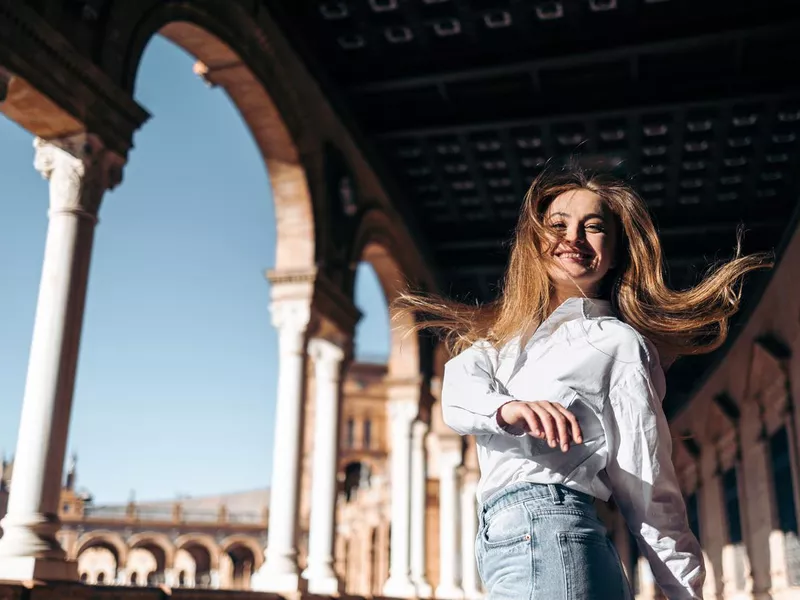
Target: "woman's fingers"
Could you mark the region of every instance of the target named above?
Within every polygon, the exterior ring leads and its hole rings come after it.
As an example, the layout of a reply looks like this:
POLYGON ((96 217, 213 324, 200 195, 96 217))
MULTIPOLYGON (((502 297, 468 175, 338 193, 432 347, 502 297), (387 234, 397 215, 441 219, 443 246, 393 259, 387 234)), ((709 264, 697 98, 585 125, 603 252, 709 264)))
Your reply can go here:
POLYGON ((577 419, 574 414, 560 404, 555 404, 556 408, 562 413, 571 425, 571 433, 573 441, 577 443, 582 443, 582 433, 577 419))
POLYGON ((521 408, 522 417, 523 417, 527 425, 529 433, 535 437, 541 437, 542 433, 542 429, 539 418, 533 409, 530 404, 524 404, 521 408))
POLYGON ((555 447, 557 444, 558 433, 556 423, 552 415, 545 407, 545 403, 538 403, 532 406, 541 423, 544 430, 545 437, 550 447, 555 447))
POLYGON ((569 424, 563 413, 556 409, 554 405, 548 402, 541 405, 547 412, 553 421, 556 429, 558 438, 554 441, 555 443, 548 441, 551 447, 556 447, 556 444, 559 443, 563 452, 567 451, 569 447, 569 424))

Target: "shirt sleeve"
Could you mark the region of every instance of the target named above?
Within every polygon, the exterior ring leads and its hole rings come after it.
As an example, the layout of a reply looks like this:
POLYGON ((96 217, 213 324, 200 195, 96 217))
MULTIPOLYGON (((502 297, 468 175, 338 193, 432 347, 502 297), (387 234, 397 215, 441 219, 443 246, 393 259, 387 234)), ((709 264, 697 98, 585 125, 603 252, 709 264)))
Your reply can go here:
POLYGON ((506 431, 497 423, 497 411, 505 404, 514 400, 495 378, 496 366, 496 351, 475 344, 445 364, 441 396, 444 422, 452 429, 461 435, 490 435, 494 434, 519 435, 515 432, 506 431))
POLYGON ((613 388, 610 394, 611 411, 607 431, 613 432, 606 471, 611 485, 612 496, 620 509, 643 554, 647 558, 656 581, 669 600, 702 599, 702 589, 705 577, 701 548, 688 523, 685 504, 671 459, 672 445, 669 427, 651 377, 640 365, 635 371, 613 388))

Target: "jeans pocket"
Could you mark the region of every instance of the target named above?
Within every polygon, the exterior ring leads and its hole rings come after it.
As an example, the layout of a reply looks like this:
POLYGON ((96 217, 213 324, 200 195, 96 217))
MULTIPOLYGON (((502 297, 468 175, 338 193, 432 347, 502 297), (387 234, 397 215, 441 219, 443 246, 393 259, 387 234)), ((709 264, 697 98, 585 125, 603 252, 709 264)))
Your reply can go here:
POLYGON ((503 508, 487 517, 482 532, 483 542, 487 549, 507 548, 522 543, 527 543, 531 541, 532 520, 524 503, 520 502, 516 504, 503 508))
POLYGON ((625 600, 630 597, 621 564, 608 539, 599 532, 559 532, 558 540, 563 569, 566 600, 584 600, 596 598, 606 600, 625 600))

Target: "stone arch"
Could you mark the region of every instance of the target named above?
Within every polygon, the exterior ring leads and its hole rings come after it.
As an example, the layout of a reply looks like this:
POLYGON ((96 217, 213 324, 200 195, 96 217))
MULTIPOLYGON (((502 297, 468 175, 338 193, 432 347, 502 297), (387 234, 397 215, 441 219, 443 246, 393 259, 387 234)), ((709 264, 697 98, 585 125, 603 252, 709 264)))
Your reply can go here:
POLYGON ((214 538, 206 534, 192 533, 194 534, 185 534, 179 537, 175 541, 175 546, 176 550, 184 550, 192 546, 199 546, 206 550, 210 558, 210 569, 215 570, 219 568, 220 548, 214 538))
MULTIPOLYGON (((150 2, 150 10, 140 5, 138 15, 131 15, 131 9, 121 3, 112 4, 110 20, 115 37, 124 41, 125 52, 121 59, 104 55, 104 68, 126 92, 133 94, 141 58, 150 39, 157 34, 162 35, 199 60, 194 69, 210 84, 224 88, 250 130, 264 160, 272 188, 277 228, 275 269, 279 271, 305 271, 315 266, 317 248, 315 213, 306 167, 312 153, 305 146, 300 105, 277 60, 263 60, 275 56, 254 16, 235 2, 218 4, 211 10, 195 4, 150 2)), ((113 45, 119 47, 120 41, 113 41, 113 45)))
POLYGON ((173 567, 176 549, 167 535, 157 532, 147 531, 132 535, 128 540, 128 547, 129 551, 137 548, 145 548, 148 546, 152 546, 162 550, 164 557, 164 568, 168 569, 173 567))
POLYGON ((69 560, 77 560, 81 553, 93 547, 104 547, 110 550, 115 556, 117 563, 117 568, 121 568, 127 563, 128 546, 124 541, 120 534, 109 530, 97 530, 86 533, 79 538, 73 547, 73 552, 68 553, 69 560))
POLYGON ((239 546, 247 548, 253 555, 255 561, 254 566, 256 570, 261 567, 264 561, 264 550, 261 546, 256 538, 240 534, 237 534, 226 537, 220 544, 221 552, 227 553, 239 546))
MULTIPOLYGON (((391 306, 401 293, 409 288, 426 288, 430 282, 421 280, 420 274, 425 272, 421 267, 408 263, 408 254, 401 251, 394 232, 396 226, 385 212, 378 209, 371 209, 362 216, 356 233, 351 256, 351 263, 356 264, 361 261, 367 261, 374 270, 382 287, 386 300, 390 307, 391 329, 391 344, 389 362, 389 374, 391 378, 404 379, 418 377, 421 371, 426 371, 421 354, 420 336, 407 333, 414 324, 413 317, 408 315, 400 316, 392 311, 391 306)), ((348 294, 353 295, 354 279, 349 285, 348 294)))

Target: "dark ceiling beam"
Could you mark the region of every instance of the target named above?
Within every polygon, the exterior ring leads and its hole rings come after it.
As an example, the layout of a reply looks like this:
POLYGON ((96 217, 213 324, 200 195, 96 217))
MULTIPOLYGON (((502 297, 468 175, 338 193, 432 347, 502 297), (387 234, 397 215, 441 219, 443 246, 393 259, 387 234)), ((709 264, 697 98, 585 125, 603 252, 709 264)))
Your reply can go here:
POLYGON ((364 83, 348 87, 347 92, 354 94, 361 94, 391 92, 441 84, 457 83, 524 73, 534 74, 543 69, 558 69, 602 63, 617 60, 636 60, 643 55, 699 48, 710 45, 729 42, 738 43, 749 38, 768 38, 795 31, 798 23, 792 20, 778 24, 733 30, 651 43, 622 46, 617 48, 587 52, 565 56, 550 57, 499 66, 468 69, 364 83))
POLYGON ((711 108, 716 109, 731 109, 744 103, 772 103, 787 99, 800 97, 800 87, 777 93, 755 94, 734 96, 721 99, 712 99, 689 102, 679 102, 652 104, 622 107, 611 110, 550 115, 543 115, 533 118, 478 122, 465 124, 393 130, 374 134, 376 140, 387 141, 433 136, 457 135, 475 133, 495 132, 502 129, 522 128, 547 125, 555 125, 593 119, 628 119, 656 113, 699 110, 711 108))

